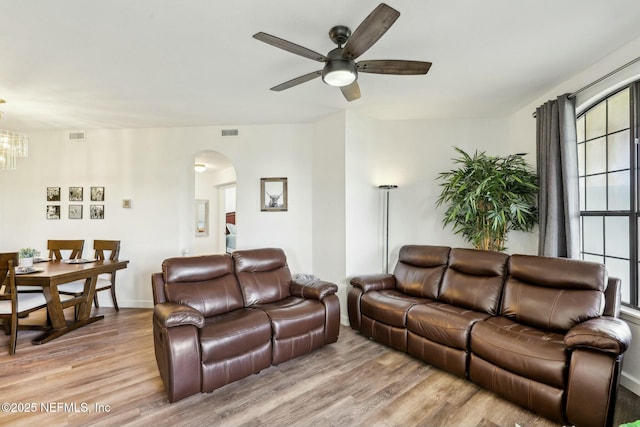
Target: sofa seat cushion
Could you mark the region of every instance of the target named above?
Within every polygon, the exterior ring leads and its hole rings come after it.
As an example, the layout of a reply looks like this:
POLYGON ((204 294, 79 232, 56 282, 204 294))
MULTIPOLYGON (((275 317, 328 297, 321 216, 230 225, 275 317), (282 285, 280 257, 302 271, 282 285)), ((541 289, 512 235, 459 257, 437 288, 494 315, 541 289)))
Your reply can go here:
POLYGON ((422 337, 434 342, 450 347, 462 350, 468 351, 469 341, 469 334, 473 325, 478 321, 488 319, 490 316, 486 313, 482 313, 448 304, 438 302, 413 306, 408 312, 407 325, 408 330, 422 337))
POLYGON ((556 421, 561 425, 565 426, 569 425, 564 418, 565 394, 564 390, 539 382, 527 375, 522 376, 496 366, 471 353, 469 364, 469 379, 484 388, 523 407, 556 421))
POLYGON ((361 299, 361 307, 362 315, 391 326, 406 328, 407 311, 416 304, 422 304, 433 301, 426 298, 413 297, 400 292, 396 290, 380 290, 382 291, 370 292, 363 295, 361 299))
POLYGON ((272 364, 276 365, 299 356, 312 352, 325 344, 325 321, 326 317, 324 304, 318 300, 312 299, 307 300, 296 297, 289 297, 271 304, 260 304, 261 309, 267 314, 271 322, 273 338, 272 364))
POLYGON ((218 361, 232 358, 251 351, 271 341, 271 327, 268 316, 262 311, 250 309, 240 309, 222 315, 206 318, 205 325, 200 331, 200 341, 202 356, 202 363, 218 361))
POLYGON ((311 299, 307 300, 296 297, 288 297, 283 300, 270 304, 261 304, 260 309, 264 311, 271 321, 274 339, 279 339, 293 337, 303 335, 310 331, 319 329, 324 330, 325 316, 324 306, 320 301, 311 299))
POLYGON ((296 305, 306 300, 301 297, 291 296, 271 303, 255 304, 250 307, 261 310, 266 310, 270 309, 291 307, 296 305))
POLYGON ((471 336, 471 352, 494 365, 527 378, 552 386, 563 389, 565 385, 566 371, 568 364, 563 335, 547 331, 543 331, 527 326, 519 324, 503 317, 492 317, 492 318, 476 323, 472 329, 471 336))

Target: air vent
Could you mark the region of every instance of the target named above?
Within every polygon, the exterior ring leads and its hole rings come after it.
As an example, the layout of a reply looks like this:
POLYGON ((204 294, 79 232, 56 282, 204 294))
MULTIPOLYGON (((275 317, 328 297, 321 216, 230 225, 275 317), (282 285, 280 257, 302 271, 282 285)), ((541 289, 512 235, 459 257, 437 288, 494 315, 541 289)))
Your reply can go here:
POLYGON ((238 136, 239 134, 239 133, 238 129, 222 129, 221 134, 224 137, 234 136, 238 136))
POLYGON ((86 137, 86 135, 84 131, 70 131, 68 135, 68 140, 71 141, 85 141, 86 137))

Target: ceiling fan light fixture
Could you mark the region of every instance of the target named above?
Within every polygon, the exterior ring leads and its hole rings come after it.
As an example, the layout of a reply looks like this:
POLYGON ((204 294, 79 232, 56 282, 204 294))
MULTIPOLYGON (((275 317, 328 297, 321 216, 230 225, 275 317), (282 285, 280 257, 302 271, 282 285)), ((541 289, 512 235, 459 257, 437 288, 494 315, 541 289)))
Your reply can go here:
POLYGON ((357 72, 355 63, 352 61, 340 59, 327 62, 322 72, 322 78, 325 83, 331 86, 340 87, 347 86, 353 83, 357 78, 357 72))
POLYGON ((381 38, 400 16, 400 12, 381 2, 360 24, 353 32, 347 27, 343 25, 336 25, 329 30, 329 39, 338 46, 325 55, 278 37, 262 32, 254 34, 254 38, 275 47, 314 61, 324 63, 323 69, 314 71, 287 81, 271 88, 271 90, 279 92, 309 81, 321 76, 325 84, 339 88, 346 100, 350 102, 360 98, 361 94, 358 82, 358 71, 366 73, 394 75, 409 75, 426 74, 431 66, 431 62, 399 60, 371 60, 354 62, 381 38))

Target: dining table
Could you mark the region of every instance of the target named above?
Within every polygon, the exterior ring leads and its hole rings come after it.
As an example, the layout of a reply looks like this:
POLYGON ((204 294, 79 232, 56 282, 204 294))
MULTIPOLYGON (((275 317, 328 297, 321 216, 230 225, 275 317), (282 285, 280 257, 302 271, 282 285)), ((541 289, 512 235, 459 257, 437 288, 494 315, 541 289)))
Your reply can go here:
POLYGON ((69 260, 46 260, 34 264, 32 269, 20 271, 16 268, 15 283, 20 293, 20 286, 41 287, 47 303, 49 325, 43 334, 32 340, 32 344, 43 344, 81 327, 104 318, 103 314, 91 316, 92 307, 97 280, 99 275, 127 268, 128 260, 108 260, 73 259, 69 260), (78 296, 61 295, 58 291, 58 285, 79 280, 85 280, 83 293, 78 296), (72 320, 67 320, 64 313, 64 309, 74 306, 76 314, 72 320))

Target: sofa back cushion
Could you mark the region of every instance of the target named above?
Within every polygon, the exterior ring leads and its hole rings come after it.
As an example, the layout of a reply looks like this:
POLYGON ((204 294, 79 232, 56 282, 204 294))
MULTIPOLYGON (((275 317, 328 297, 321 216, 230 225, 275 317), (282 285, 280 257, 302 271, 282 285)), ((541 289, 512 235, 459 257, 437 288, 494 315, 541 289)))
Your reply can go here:
POLYGON ((232 255, 239 284, 247 307, 257 304, 263 304, 278 301, 290 296, 291 273, 288 267, 285 254, 281 249, 273 248, 263 248, 265 249, 243 250, 235 251, 232 255))
POLYGON ((439 300, 454 305, 476 311, 485 312, 492 315, 497 315, 507 267, 508 255, 503 253, 468 249, 461 249, 453 248, 449 256, 449 264, 444 276, 439 295, 439 300))
POLYGON ((419 245, 407 245, 400 248, 399 259, 394 271, 394 275, 396 279, 396 289, 408 295, 427 298, 436 299, 443 275, 448 263, 450 247, 419 245))
POLYGON ((565 332, 578 323, 603 315, 605 302, 604 293, 608 279, 606 267, 602 264, 563 258, 555 258, 520 255, 512 255, 509 261, 509 269, 504 291, 501 314, 519 323, 547 330, 565 332))
POLYGON ((241 292, 236 278, 233 271, 233 265, 230 255, 208 255, 204 256, 171 258, 165 260, 162 265, 165 292, 167 301, 187 305, 199 311, 206 317, 226 313, 244 306, 241 292))

